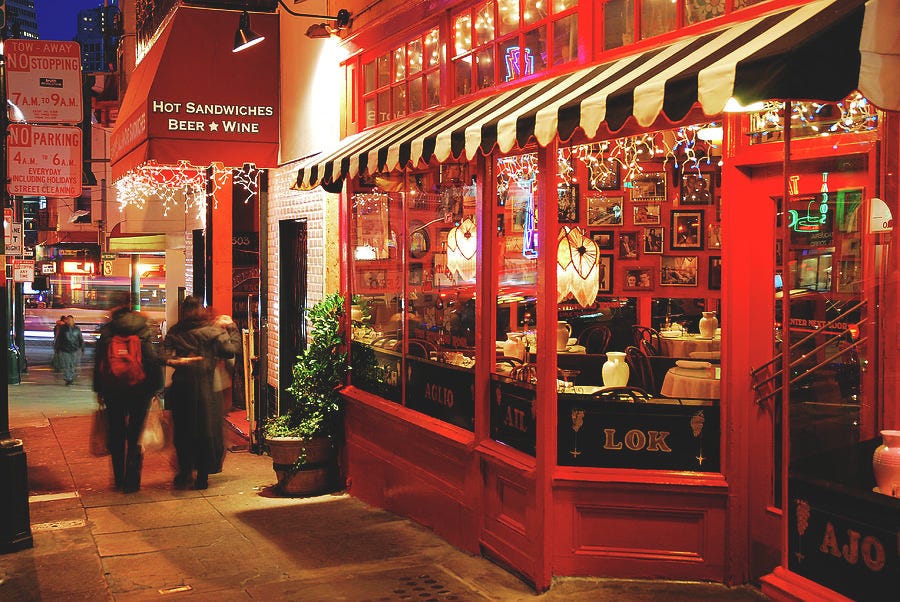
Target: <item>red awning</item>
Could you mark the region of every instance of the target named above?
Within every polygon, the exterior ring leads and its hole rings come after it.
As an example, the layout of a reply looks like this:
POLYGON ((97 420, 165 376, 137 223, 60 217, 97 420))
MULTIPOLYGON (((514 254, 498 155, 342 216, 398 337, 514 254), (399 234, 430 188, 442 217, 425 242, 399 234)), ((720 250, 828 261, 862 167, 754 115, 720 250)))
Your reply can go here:
POLYGON ((132 74, 111 136, 110 151, 113 180, 118 179, 128 171, 149 160, 172 165, 184 161, 202 167, 218 161, 231 168, 252 162, 261 168, 277 166, 279 125, 279 47, 278 16, 273 14, 253 14, 253 30, 267 38, 264 42, 239 53, 232 52, 232 44, 239 17, 237 12, 180 6, 157 41, 132 74))

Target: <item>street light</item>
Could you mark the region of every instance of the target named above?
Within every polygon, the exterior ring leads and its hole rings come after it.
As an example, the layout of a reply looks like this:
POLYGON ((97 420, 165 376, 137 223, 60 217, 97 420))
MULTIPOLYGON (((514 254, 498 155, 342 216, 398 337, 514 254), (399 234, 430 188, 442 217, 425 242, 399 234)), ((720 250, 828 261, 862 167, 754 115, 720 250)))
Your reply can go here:
MULTIPOLYGON (((334 28, 324 23, 312 26, 307 30, 306 35, 311 38, 324 38, 350 27, 352 22, 350 10, 340 9, 335 16, 295 12, 286 5, 283 0, 278 0, 284 11, 293 16, 331 20, 335 21, 334 28)), ((238 27, 235 33, 233 52, 240 52, 263 41, 265 37, 253 31, 250 27, 250 17, 248 11, 244 10, 241 15, 238 27)))

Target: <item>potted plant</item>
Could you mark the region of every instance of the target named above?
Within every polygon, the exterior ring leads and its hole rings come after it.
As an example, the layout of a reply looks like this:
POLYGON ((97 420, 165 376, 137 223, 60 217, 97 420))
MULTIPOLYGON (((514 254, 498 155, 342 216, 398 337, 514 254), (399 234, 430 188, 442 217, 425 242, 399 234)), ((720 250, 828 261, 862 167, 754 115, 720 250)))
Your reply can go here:
POLYGON ((329 487, 329 478, 336 458, 334 438, 340 431, 341 398, 339 391, 348 369, 347 356, 341 349, 343 342, 342 332, 344 309, 344 297, 339 293, 331 293, 306 311, 311 333, 307 346, 298 356, 292 368, 292 384, 284 391, 293 402, 288 410, 266 422, 263 431, 278 479, 278 490, 287 495, 308 495, 321 492, 329 487))

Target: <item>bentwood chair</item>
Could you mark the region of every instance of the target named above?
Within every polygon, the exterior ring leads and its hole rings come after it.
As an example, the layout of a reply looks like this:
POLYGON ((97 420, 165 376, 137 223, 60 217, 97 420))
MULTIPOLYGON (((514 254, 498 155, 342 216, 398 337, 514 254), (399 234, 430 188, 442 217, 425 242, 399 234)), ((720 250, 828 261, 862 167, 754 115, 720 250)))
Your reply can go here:
POLYGON ((659 332, 653 328, 639 325, 632 325, 632 329, 635 345, 648 356, 658 356, 662 355, 661 338, 659 332))
POLYGON ((630 370, 628 385, 639 387, 648 392, 653 393, 657 391, 654 377, 651 365, 648 356, 636 346, 629 346, 625 348, 625 360, 630 370))
POLYGON ((607 326, 599 324, 595 324, 588 327, 578 335, 578 344, 584 346, 587 354, 602 354, 606 352, 611 336, 611 331, 607 326))

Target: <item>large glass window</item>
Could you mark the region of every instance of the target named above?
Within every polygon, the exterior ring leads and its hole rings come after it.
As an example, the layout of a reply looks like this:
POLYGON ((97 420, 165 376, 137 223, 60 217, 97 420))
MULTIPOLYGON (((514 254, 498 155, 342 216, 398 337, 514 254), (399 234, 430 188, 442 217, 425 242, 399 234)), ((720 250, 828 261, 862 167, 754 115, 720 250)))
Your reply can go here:
POLYGON ((712 138, 715 124, 700 124, 671 130, 559 149, 557 266, 558 306, 557 321, 558 460, 559 465, 711 471, 720 471, 721 332, 718 323, 721 313, 720 148, 712 138))
POLYGON ((453 26, 454 35, 452 68, 456 97, 464 96, 481 89, 487 89, 499 82, 510 81, 540 72, 550 67, 577 60, 578 17, 576 0, 559 0, 549 3, 545 0, 492 0, 468 9, 454 17, 453 26))
POLYGON ((476 190, 469 180, 466 164, 423 172, 373 178, 370 192, 359 190, 352 198, 351 236, 353 252, 351 284, 353 288, 351 378, 355 386, 468 430, 474 430, 475 304, 475 269, 477 254, 476 190))
POLYGON ((536 426, 534 404, 539 373, 536 343, 537 278, 539 245, 538 236, 538 157, 536 152, 497 158, 495 162, 496 196, 493 203, 496 226, 493 236, 497 255, 493 271, 496 292, 494 314, 497 358, 492 371, 491 436, 496 440, 533 455, 535 451, 536 426))
POLYGON ((366 117, 365 126, 370 127, 439 105, 441 101, 438 82, 442 54, 439 31, 435 28, 419 37, 363 63, 363 93, 362 102, 366 117))

